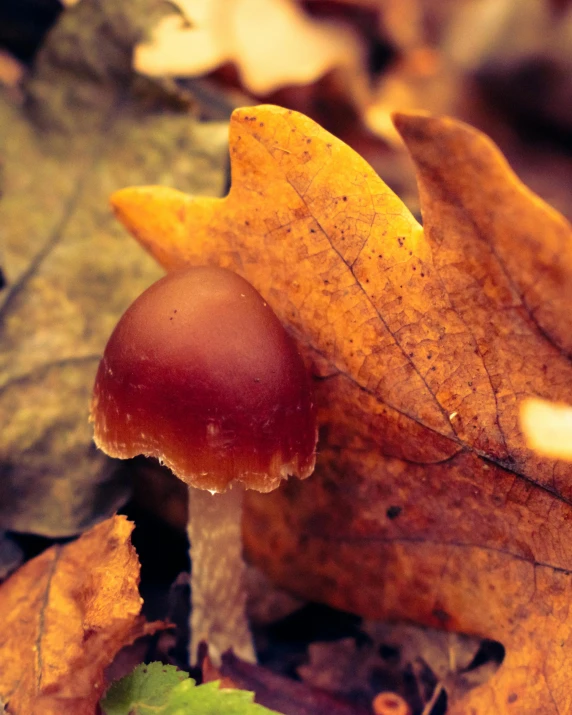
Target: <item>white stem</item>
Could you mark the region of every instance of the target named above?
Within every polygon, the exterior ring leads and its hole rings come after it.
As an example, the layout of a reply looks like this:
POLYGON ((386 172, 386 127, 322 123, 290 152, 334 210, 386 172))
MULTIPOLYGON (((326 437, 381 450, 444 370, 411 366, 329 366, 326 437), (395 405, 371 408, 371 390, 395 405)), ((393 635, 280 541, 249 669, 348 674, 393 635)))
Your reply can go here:
POLYGON ((243 489, 236 486, 223 493, 212 494, 207 491, 189 487, 189 517, 188 534, 190 542, 191 565, 191 634, 189 658, 192 666, 196 663, 198 645, 204 640, 209 646, 209 656, 215 665, 220 665, 221 654, 231 648, 238 657, 249 662, 257 662, 246 612, 245 566, 242 555, 242 532, 241 528, 243 489))

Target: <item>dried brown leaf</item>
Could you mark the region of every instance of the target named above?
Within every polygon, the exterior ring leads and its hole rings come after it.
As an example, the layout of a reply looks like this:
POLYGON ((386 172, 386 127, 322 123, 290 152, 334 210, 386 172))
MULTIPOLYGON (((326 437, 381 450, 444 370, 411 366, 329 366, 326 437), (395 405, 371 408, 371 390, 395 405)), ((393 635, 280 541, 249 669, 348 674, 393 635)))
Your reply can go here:
POLYGON ((163 624, 144 624, 140 615, 142 600, 139 594, 139 561, 129 538, 134 525, 118 516, 101 523, 72 543, 53 546, 26 564, 0 587, 0 612, 2 616, 0 635, 0 701, 11 715, 73 715, 94 713, 105 686, 104 670, 121 648, 147 632, 152 632, 163 624))
POLYGON ((501 641, 507 649, 505 661, 492 680, 452 705, 451 713, 512 713, 552 715, 572 709, 572 699, 565 675, 571 668, 572 465, 536 455, 526 444, 518 420, 520 402, 529 395, 571 403, 572 242, 569 223, 519 183, 496 147, 486 137, 460 122, 416 114, 397 116, 397 126, 417 166, 424 230, 360 156, 305 117, 273 106, 238 110, 230 123, 233 185, 226 199, 195 199, 169 188, 151 187, 120 191, 113 200, 118 217, 167 270, 202 262, 230 267, 255 284, 293 334, 314 370, 322 427, 316 476, 304 483, 291 482, 270 495, 250 494, 244 535, 251 558, 278 582, 302 595, 373 618, 404 618, 501 641))

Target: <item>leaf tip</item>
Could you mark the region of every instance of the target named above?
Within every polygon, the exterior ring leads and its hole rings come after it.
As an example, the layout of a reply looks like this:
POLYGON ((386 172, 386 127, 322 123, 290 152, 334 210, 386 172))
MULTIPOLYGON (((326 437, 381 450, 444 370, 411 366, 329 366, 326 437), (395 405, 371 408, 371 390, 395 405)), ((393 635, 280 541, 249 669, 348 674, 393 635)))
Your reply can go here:
POLYGON ((231 123, 236 122, 240 123, 255 122, 260 122, 273 116, 284 116, 291 115, 302 116, 297 112, 277 105, 267 104, 263 104, 247 107, 241 107, 234 110, 231 116, 231 123))
POLYGON ((191 199, 187 195, 170 187, 149 185, 124 188, 114 192, 109 199, 111 207, 116 217, 137 239, 146 243, 143 238, 148 232, 155 233, 163 226, 163 220, 166 215, 172 214, 176 216, 181 207, 191 199))
POLYGON ((416 110, 414 111, 395 111, 390 114, 392 122, 395 128, 402 137, 408 132, 417 127, 435 118, 430 112, 422 110, 416 110))
POLYGON ((119 220, 123 222, 123 217, 129 216, 133 210, 137 208, 141 202, 142 194, 145 195, 147 187, 128 187, 116 191, 110 195, 109 201, 112 209, 119 220))

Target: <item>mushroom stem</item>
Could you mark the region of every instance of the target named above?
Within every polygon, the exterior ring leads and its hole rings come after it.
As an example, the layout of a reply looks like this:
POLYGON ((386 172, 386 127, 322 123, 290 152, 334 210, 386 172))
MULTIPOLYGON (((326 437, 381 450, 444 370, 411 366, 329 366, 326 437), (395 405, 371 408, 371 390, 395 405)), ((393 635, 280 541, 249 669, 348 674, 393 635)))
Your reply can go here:
POLYGON ((189 487, 189 515, 188 534, 190 542, 191 568, 191 601, 192 605, 190 623, 191 633, 189 657, 192 666, 196 663, 198 645, 204 640, 208 645, 210 659, 219 666, 222 653, 231 648, 237 656, 244 660, 255 663, 256 657, 246 613, 245 565, 242 555, 242 517, 243 489, 237 484, 223 492, 214 494, 199 488, 189 487))

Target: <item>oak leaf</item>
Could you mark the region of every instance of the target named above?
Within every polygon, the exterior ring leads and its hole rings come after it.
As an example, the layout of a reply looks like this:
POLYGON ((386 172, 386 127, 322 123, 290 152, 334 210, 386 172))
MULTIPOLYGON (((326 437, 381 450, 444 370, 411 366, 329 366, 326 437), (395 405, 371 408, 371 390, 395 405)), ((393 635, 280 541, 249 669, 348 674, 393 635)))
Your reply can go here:
POLYGON ((74 542, 53 546, 23 566, 0 587, 0 612, 2 616, 0 635, 0 701, 12 715, 73 715, 94 713, 105 685, 104 670, 120 649, 146 633, 155 631, 163 624, 145 624, 140 615, 142 600, 138 591, 139 563, 129 538, 134 526, 123 517, 116 516, 98 525, 74 542))
POLYGON ((539 456, 529 449, 519 428, 519 403, 528 395, 570 403, 572 396, 572 242, 569 224, 519 182, 496 147, 483 134, 457 121, 418 114, 397 115, 396 124, 417 168, 424 228, 360 156, 307 118, 280 108, 266 106, 235 111, 230 126, 233 185, 226 199, 196 199, 166 187, 125 188, 112 198, 117 215, 166 270, 206 263, 231 267, 255 285, 287 326, 313 368, 321 425, 317 473, 304 483, 293 480, 269 495, 249 494, 244 530, 249 556, 277 582, 299 594, 376 619, 403 618, 500 641, 507 648, 505 661, 492 680, 451 705, 451 713, 555 714, 572 710, 572 696, 565 673, 572 669, 572 509, 572 465, 539 456))

